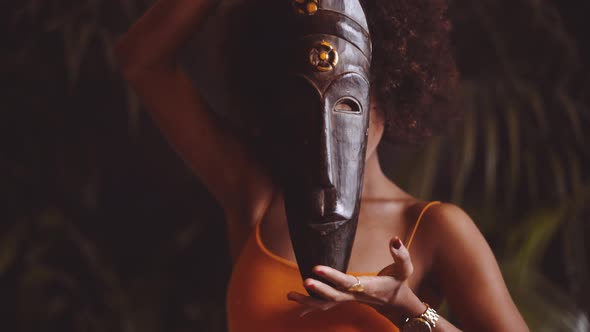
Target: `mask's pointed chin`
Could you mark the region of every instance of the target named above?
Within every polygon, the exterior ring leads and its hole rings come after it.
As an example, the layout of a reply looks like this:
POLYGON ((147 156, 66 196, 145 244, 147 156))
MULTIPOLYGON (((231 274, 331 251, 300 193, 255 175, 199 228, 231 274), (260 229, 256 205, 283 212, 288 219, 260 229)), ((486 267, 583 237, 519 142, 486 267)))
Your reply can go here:
POLYGON ((329 266, 343 272, 346 272, 354 240, 358 218, 355 214, 351 219, 338 220, 325 223, 310 223, 300 219, 290 218, 287 216, 289 224, 289 230, 302 278, 319 278, 312 273, 312 268, 317 265, 322 265, 329 266))
POLYGON ((312 273, 312 267, 319 265, 323 265, 332 267, 343 272, 347 271, 348 264, 356 231, 358 216, 356 210, 350 218, 345 218, 337 214, 333 214, 322 217, 306 215, 303 211, 308 211, 310 209, 298 208, 296 202, 290 201, 287 196, 285 200, 285 204, 290 235, 301 275, 303 279, 310 278, 319 278, 312 273))

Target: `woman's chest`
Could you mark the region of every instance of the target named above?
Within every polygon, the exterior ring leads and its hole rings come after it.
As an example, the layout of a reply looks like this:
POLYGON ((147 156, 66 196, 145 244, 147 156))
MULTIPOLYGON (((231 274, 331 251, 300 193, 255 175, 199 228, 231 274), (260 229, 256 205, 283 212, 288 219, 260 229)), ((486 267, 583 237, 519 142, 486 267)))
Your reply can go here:
MULTIPOLYGON (((367 273, 376 273, 393 263, 389 248, 390 240, 396 236, 405 241, 414 223, 406 217, 403 211, 392 209, 372 209, 378 213, 361 211, 348 268, 348 272, 367 273)), ((297 261, 292 247, 285 215, 281 212, 269 214, 273 218, 265 218, 260 226, 260 242, 268 251, 277 256, 292 262, 297 261)), ((414 242, 410 251, 414 268, 414 272, 408 282, 412 289, 418 289, 428 269, 426 262, 430 261, 428 255, 422 249, 419 243, 414 242)))
POLYGON ((297 265, 273 254, 262 244, 259 232, 254 231, 234 267, 228 289, 227 300, 228 326, 230 331, 284 331, 309 331, 368 332, 385 331, 389 332, 397 330, 392 323, 369 306, 354 302, 345 303, 329 310, 313 312, 303 317, 300 314, 306 309, 296 302, 288 301, 287 294, 292 291, 306 294, 297 265))

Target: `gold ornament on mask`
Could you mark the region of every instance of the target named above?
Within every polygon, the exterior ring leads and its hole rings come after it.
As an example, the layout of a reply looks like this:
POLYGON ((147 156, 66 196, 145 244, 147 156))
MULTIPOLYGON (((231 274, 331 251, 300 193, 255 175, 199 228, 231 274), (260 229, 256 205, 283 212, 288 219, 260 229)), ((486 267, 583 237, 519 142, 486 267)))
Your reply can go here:
POLYGON ((294 0, 293 4, 298 14, 307 15, 312 15, 316 13, 318 11, 319 7, 319 0, 294 0))
POLYGON ((309 55, 309 60, 312 65, 319 71, 324 72, 330 71, 334 69, 338 62, 338 54, 337 52, 330 43, 326 41, 322 41, 319 45, 311 49, 309 55))

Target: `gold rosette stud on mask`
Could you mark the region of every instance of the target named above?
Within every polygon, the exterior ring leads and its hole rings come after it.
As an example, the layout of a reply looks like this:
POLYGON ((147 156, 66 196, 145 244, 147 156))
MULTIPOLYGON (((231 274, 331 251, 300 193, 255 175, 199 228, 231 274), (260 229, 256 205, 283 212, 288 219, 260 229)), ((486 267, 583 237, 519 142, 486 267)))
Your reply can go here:
POLYGON ((319 71, 324 72, 330 71, 334 69, 338 62, 338 53, 329 42, 323 40, 320 44, 310 50, 309 56, 309 60, 312 65, 319 71))
POLYGON ((293 3, 295 9, 298 14, 307 15, 311 15, 315 14, 318 10, 319 9, 319 5, 318 0, 295 0, 293 3))

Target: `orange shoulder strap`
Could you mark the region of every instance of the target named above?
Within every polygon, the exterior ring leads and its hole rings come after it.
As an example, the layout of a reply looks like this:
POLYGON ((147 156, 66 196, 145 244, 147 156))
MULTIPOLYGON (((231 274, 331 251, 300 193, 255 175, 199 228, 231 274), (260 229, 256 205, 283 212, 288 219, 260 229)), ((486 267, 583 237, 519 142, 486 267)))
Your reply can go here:
POLYGON ((406 242, 406 248, 409 250, 420 223, 425 213, 431 206, 436 205, 442 203, 439 201, 432 201, 423 207, 420 213, 418 218, 415 223, 411 233, 410 235, 405 242, 406 242))

